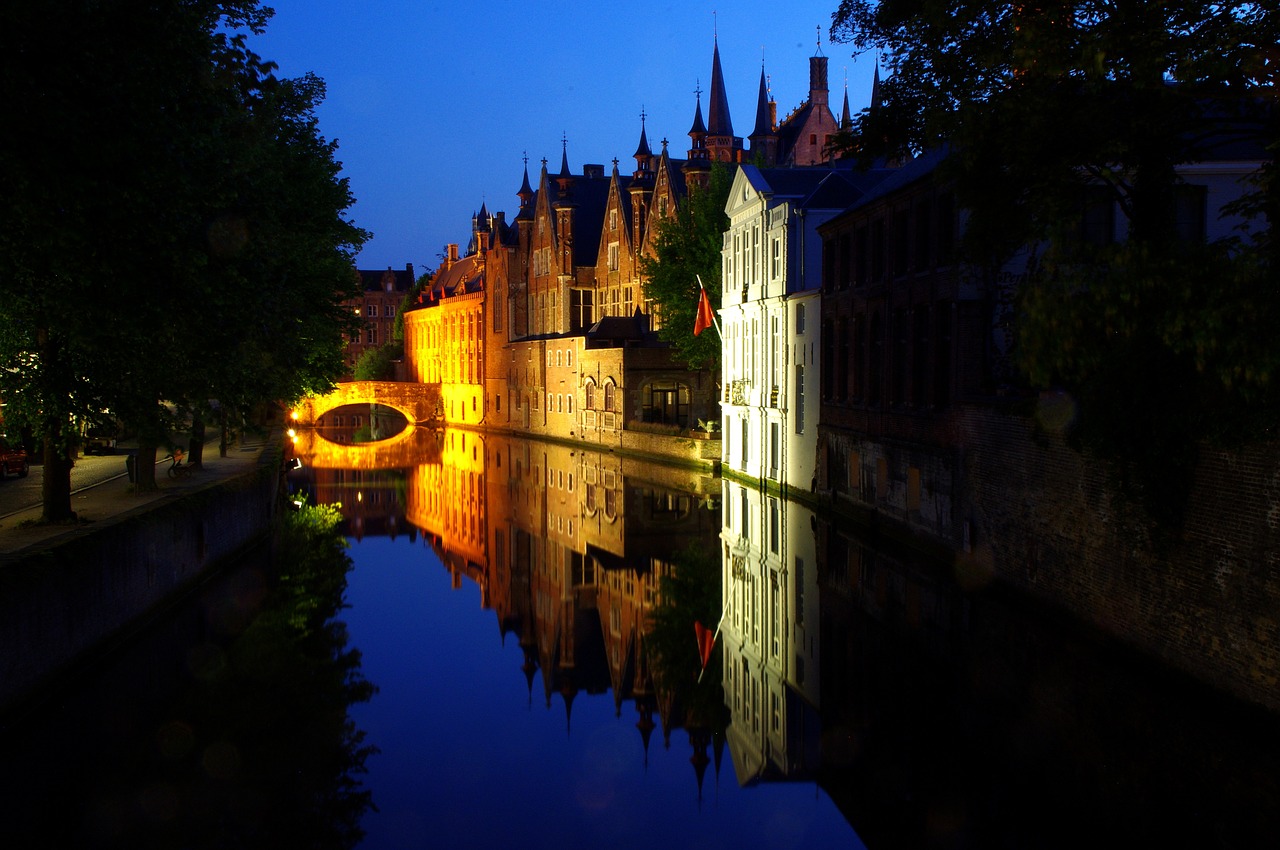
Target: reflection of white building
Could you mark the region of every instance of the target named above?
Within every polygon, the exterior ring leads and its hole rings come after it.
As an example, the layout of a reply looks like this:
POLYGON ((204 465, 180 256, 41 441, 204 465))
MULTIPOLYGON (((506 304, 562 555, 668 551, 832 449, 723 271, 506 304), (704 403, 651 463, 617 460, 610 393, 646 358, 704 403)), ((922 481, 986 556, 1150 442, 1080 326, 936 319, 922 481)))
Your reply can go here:
POLYGON ((727 738, 740 784, 762 778, 794 778, 810 774, 818 765, 820 729, 819 716, 819 607, 816 564, 817 550, 811 510, 734 481, 723 481, 722 529, 723 553, 722 587, 726 610, 721 630, 725 694, 732 716, 727 738))
POLYGON ((861 194, 855 185, 872 181, 872 176, 832 168, 764 169, 744 164, 737 169, 725 209, 730 221, 722 247, 723 418, 722 463, 727 473, 775 483, 780 489, 810 491, 815 483, 818 407, 819 320, 822 243, 815 229, 850 204, 861 194))

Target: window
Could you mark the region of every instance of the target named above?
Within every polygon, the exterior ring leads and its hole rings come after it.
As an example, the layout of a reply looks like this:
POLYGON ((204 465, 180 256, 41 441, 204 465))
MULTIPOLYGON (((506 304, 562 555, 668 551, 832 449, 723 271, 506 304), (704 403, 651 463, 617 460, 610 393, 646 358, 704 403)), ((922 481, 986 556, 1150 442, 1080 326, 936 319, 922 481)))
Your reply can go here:
POLYGON ((614 411, 615 407, 615 389, 614 384, 610 382, 605 384, 604 403, 604 409, 607 411, 614 411))
POLYGON ((776 237, 772 239, 771 273, 774 280, 778 279, 782 276, 781 265, 781 239, 776 237))
POLYGON ((387 304, 383 306, 383 316, 387 318, 394 318, 396 309, 393 305, 387 304))
POLYGON ((377 345, 377 331, 376 327, 371 327, 367 329, 366 336, 366 343, 372 345, 377 345))
POLYGON ((1086 188, 1082 202, 1082 206, 1079 238, 1083 244, 1095 246, 1108 245, 1115 241, 1115 233, 1114 204, 1109 190, 1102 186, 1091 186, 1086 188))
POLYGON ((894 275, 898 277, 906 275, 910 270, 909 212, 906 208, 894 212, 893 221, 894 275))
POLYGON ((914 250, 914 266, 918 272, 930 267, 929 254, 932 241, 932 210, 929 202, 926 198, 918 201, 915 210, 915 218, 916 226, 914 250))
MULTIPOLYGON (((769 504, 770 514, 769 541, 770 551, 775 554, 778 554, 780 549, 780 510, 777 498, 769 498, 769 504)), ((776 573, 774 579, 774 587, 776 591, 776 573)))
POLYGON ((840 236, 838 242, 838 285, 840 289, 846 289, 852 281, 852 249, 850 236, 846 233, 840 236))
POLYGON ((376 304, 366 304, 366 317, 376 318, 378 315, 378 308, 376 304))
POLYGON ((589 380, 585 386, 585 405, 586 409, 595 409, 595 383, 589 380))
POLYGON ((882 281, 885 273, 885 228, 883 219, 878 219, 872 223, 869 236, 870 244, 869 248, 870 254, 870 279, 872 283, 882 281))
POLYGON ((1206 222, 1207 190, 1206 186, 1188 185, 1180 185, 1175 188, 1175 222, 1176 232, 1180 241, 1189 244, 1203 243, 1206 238, 1206 222))
POLYGON ((800 434, 804 433, 805 403, 805 366, 798 363, 795 368, 795 433, 800 434))
POLYGON ((611 242, 608 246, 608 269, 611 271, 617 271, 620 265, 619 254, 619 242, 611 242))
POLYGON ((780 464, 780 424, 773 421, 770 425, 770 460, 769 477, 776 480, 779 474, 780 464))
POLYGON ((805 334, 806 315, 805 304, 801 303, 796 305, 796 310, 795 314, 796 318, 795 327, 797 334, 805 334))

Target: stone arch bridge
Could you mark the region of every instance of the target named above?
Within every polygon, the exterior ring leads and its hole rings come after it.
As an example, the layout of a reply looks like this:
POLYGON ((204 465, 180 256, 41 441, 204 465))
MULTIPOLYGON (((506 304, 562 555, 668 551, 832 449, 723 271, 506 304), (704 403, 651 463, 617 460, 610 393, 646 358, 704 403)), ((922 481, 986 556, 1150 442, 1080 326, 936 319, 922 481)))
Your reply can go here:
POLYGON ((439 424, 441 420, 441 394, 439 385, 404 382, 376 381, 353 381, 340 383, 327 395, 307 397, 292 409, 292 419, 300 427, 314 426, 321 416, 343 406, 361 404, 377 404, 400 411, 411 424, 439 424))
POLYGON ((340 469, 379 470, 411 468, 426 463, 439 463, 441 456, 441 433, 435 429, 418 427, 411 424, 395 436, 375 442, 351 444, 335 443, 321 436, 314 429, 304 429, 297 432, 293 439, 292 456, 302 461, 304 465, 318 469, 340 469))

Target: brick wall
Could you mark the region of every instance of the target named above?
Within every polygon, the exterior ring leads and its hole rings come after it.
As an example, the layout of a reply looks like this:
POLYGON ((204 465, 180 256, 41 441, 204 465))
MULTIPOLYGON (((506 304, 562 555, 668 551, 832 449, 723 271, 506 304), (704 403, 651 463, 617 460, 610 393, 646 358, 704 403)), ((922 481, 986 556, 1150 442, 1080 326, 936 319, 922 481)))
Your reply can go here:
POLYGON ((1204 449, 1194 479, 1183 529, 1174 536, 1154 534, 1140 507, 1117 495, 1104 464, 1068 448, 1057 433, 1036 428, 1030 419, 977 406, 960 408, 936 432, 951 435, 944 444, 861 437, 835 429, 824 434, 827 457, 843 454, 849 465, 849 486, 842 491, 827 469, 827 488, 837 507, 867 511, 908 533, 925 535, 955 551, 959 571, 971 581, 995 581, 1029 593, 1171 665, 1245 699, 1280 710, 1280 444, 1261 445, 1236 453, 1204 449))

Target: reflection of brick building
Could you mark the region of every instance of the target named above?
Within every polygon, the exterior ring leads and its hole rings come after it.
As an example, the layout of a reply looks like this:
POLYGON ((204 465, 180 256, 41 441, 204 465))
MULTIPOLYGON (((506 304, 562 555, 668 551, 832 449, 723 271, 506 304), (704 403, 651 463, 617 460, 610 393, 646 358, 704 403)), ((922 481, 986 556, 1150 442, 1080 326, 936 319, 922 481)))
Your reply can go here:
POLYGON ((362 294, 346 302, 346 307, 361 318, 360 330, 349 339, 345 354, 348 371, 352 368, 361 355, 367 350, 377 348, 393 340, 396 314, 404 299, 415 283, 414 270, 411 262, 402 270, 394 270, 389 267, 384 271, 372 270, 360 270, 356 272, 362 283, 362 294))
POLYGON ((627 483, 619 455, 446 428, 440 460, 409 471, 406 518, 424 531, 457 581, 465 576, 479 585, 483 605, 496 613, 503 634, 514 634, 524 650, 524 672, 532 689, 536 674, 541 674, 543 697, 549 706, 558 693, 568 713, 577 694, 612 691, 618 712, 625 701, 635 701, 646 743, 650 719, 656 709, 666 735, 683 723, 669 700, 658 700, 643 646, 662 576, 672 570, 672 557, 691 542, 714 548, 718 517, 691 493, 654 484, 627 483))

